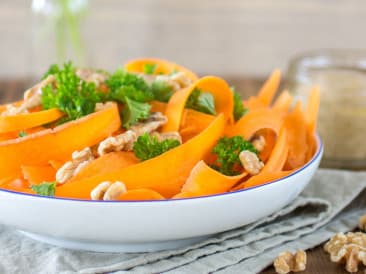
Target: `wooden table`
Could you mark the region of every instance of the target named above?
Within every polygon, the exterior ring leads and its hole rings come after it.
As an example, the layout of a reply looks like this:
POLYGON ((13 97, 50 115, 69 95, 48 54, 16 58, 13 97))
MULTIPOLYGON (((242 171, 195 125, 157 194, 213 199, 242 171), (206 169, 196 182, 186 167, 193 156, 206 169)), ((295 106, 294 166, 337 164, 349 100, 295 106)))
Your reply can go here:
MULTIPOLYGON (((324 252, 321 245, 311 250, 307 251, 308 257, 308 262, 306 271, 300 273, 307 274, 320 274, 335 273, 333 274, 347 273, 343 268, 343 266, 339 266, 336 264, 330 262, 329 255, 324 252)), ((32 83, 32 81, 28 79, 29 80, 0 80, 0 102, 3 103, 10 102, 21 98, 23 91, 27 89, 32 83)), ((226 77, 230 83, 236 86, 237 90, 240 90, 243 95, 247 95, 252 94, 259 88, 263 80, 259 79, 242 79, 230 77, 226 77)), ((266 274, 275 273, 273 267, 269 267, 261 273, 266 274)), ((359 273, 363 273, 361 270, 359 273)))

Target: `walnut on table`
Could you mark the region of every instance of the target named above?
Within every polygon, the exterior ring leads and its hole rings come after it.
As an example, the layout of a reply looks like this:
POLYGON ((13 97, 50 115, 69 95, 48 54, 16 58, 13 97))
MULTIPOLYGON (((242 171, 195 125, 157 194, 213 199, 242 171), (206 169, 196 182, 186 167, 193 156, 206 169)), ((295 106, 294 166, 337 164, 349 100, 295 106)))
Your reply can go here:
POLYGON ((324 246, 324 250, 330 254, 331 261, 336 263, 345 264, 345 269, 349 272, 357 272, 359 264, 362 263, 365 267, 366 263, 366 234, 361 232, 350 232, 345 234, 343 233, 339 233, 332 237, 324 246))
POLYGON ((295 254, 290 253, 292 252, 287 251, 280 253, 276 259, 274 261, 274 265, 275 269, 278 274, 286 274, 292 272, 297 272, 304 271, 306 267, 307 259, 306 252, 302 250, 298 250, 295 254))
POLYGON ((366 215, 364 215, 359 218, 359 223, 358 227, 363 231, 366 231, 366 215))

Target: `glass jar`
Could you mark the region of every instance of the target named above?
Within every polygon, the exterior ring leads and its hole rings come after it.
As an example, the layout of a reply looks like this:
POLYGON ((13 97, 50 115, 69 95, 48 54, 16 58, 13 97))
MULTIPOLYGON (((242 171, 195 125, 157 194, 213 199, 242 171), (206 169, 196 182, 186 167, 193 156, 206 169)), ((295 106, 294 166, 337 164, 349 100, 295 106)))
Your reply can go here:
POLYGON ((84 30, 83 26, 85 21, 88 9, 88 0, 33 0, 31 8, 32 12, 31 32, 30 73, 33 76, 37 76, 37 78, 48 69, 49 65, 54 63, 61 64, 70 61, 79 66, 86 66, 90 65, 87 59, 85 43, 84 30))
POLYGON ((324 142, 324 153, 323 166, 327 167, 359 169, 366 168, 366 51, 358 50, 319 50, 303 54, 292 59, 289 64, 287 74, 287 86, 296 98, 305 101, 312 85, 317 85, 320 87, 321 97, 321 104, 319 112, 318 130, 324 142))

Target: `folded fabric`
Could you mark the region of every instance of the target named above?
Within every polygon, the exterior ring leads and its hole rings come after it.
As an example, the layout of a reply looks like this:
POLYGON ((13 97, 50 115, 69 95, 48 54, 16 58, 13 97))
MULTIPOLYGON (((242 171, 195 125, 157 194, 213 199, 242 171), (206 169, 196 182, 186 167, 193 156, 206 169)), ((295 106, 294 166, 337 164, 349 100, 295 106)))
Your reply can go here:
POLYGON ((362 192, 366 186, 366 172, 358 172, 331 170, 323 170, 318 171, 309 185, 297 199, 286 207, 272 215, 252 224, 216 235, 198 244, 175 250, 146 253, 125 254, 121 253, 98 253, 69 250, 51 246, 34 241, 23 236, 11 229, 0 225, 0 273, 152 273, 256 273, 268 266, 281 251, 311 248, 321 243, 337 232, 351 230, 356 227, 359 215, 366 213, 366 192, 362 192))

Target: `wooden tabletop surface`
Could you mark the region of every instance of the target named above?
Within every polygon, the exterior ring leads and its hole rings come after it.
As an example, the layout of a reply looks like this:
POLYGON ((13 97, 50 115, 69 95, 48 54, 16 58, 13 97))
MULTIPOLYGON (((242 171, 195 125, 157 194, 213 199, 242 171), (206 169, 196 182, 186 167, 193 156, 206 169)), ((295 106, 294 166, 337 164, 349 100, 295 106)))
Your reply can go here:
MULTIPOLYGON (((308 259, 307 267, 306 271, 300 273, 307 274, 325 274, 332 273, 336 274, 347 273, 342 266, 330 262, 329 255, 323 251, 322 244, 313 249, 307 251, 308 259)), ((29 87, 33 82, 29 80, 11 80, 0 80, 0 103, 5 103, 13 101, 21 98, 23 91, 29 87)), ((239 91, 246 95, 254 93, 262 83, 262 79, 244 79, 232 78, 228 81, 235 85, 239 91)), ((270 267, 260 273, 265 274, 276 273, 271 265, 270 267)), ((357 273, 364 273, 363 270, 357 273)))

